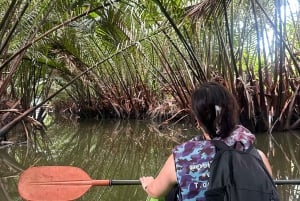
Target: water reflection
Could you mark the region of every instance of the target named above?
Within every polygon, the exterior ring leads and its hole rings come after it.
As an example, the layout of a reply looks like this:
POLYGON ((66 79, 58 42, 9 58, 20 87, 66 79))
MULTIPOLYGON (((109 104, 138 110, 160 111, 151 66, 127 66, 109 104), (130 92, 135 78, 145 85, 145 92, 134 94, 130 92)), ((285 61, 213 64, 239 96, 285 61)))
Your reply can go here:
MULTIPOLYGON (((1 162, 1 183, 3 187, 0 195, 1 201, 10 200, 21 200, 18 195, 17 190, 17 182, 19 173, 30 166, 51 165, 69 165, 81 168, 89 174, 94 179, 137 179, 142 175, 153 175, 159 170, 162 163, 170 152, 175 142, 172 139, 172 135, 166 135, 158 132, 149 124, 142 122, 114 121, 86 122, 81 123, 67 122, 52 125, 47 132, 47 136, 35 140, 35 143, 30 146, 13 146, 1 150, 2 155, 0 156, 3 161, 11 161, 8 166, 1 162), (13 178, 6 175, 9 169, 13 178), (5 154, 5 157, 1 156, 5 154)), ((104 200, 108 201, 113 200, 146 200, 146 195, 139 186, 114 186, 112 187, 94 187, 79 200, 104 200)))
MULTIPOLYGON (((91 121, 78 123, 67 121, 51 125, 47 131, 47 135, 42 138, 37 138, 32 146, 26 146, 22 145, 8 147, 10 148, 0 149, 0 201, 20 200, 17 189, 18 176, 20 172, 30 166, 51 165, 69 165, 81 168, 89 174, 92 179, 137 179, 142 175, 155 175, 171 151, 174 145, 182 141, 195 135, 195 130, 186 129, 184 125, 179 125, 173 130, 165 130, 161 131, 148 122, 134 121, 121 121, 107 120, 105 121, 91 121)), ((299 167, 299 151, 300 135, 297 133, 279 133, 272 136, 263 134, 257 136, 257 147, 265 152, 269 156, 273 169, 275 178, 284 179, 300 178, 299 167)), ((140 186, 114 186, 112 187, 93 187, 79 200, 86 201, 94 201, 98 200, 111 201, 141 201, 146 200, 146 195, 140 186)), ((279 187, 283 197, 283 201, 294 200, 298 200, 299 186, 285 186, 279 187)))
MULTIPOLYGON (((289 131, 288 132, 274 133, 271 135, 264 134, 260 135, 257 135, 257 147, 266 153, 270 161, 273 171, 273 177, 279 179, 295 179, 300 178, 300 168, 299 164, 300 158, 300 131, 289 131)), ((280 191, 283 201, 293 201, 300 200, 300 184, 298 185, 289 185, 277 186, 280 191)))

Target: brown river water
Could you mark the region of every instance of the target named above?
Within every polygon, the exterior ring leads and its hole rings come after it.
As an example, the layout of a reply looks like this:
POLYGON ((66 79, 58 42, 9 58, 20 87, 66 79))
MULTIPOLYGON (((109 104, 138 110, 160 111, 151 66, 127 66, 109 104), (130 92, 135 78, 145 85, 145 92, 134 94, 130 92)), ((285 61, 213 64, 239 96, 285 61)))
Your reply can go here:
MULTIPOLYGON (((33 141, 28 145, 25 143, 14 145, 5 146, 0 149, 0 201, 15 201, 22 200, 18 193, 18 180, 21 172, 31 166, 41 166, 48 165, 55 166, 62 165, 78 167, 85 171, 92 179, 97 179, 136 180, 142 175, 156 175, 166 158, 171 152, 173 146, 185 140, 197 135, 197 131, 182 125, 177 125, 170 129, 158 130, 156 125, 152 122, 138 121, 122 121, 112 120, 76 122, 77 121, 67 121, 51 122, 46 133, 42 138, 39 134, 31 137, 33 141)), ((257 134, 256 147, 265 152, 269 159, 273 170, 273 175, 275 179, 300 179, 300 131, 290 131, 288 132, 274 133, 271 135, 265 133, 257 134)), ((76 200, 89 201, 144 201, 148 198, 145 193, 139 185, 108 186, 93 187, 80 198, 76 200)), ((300 200, 300 183, 297 185, 286 185, 278 186, 283 201, 295 201, 300 200)))

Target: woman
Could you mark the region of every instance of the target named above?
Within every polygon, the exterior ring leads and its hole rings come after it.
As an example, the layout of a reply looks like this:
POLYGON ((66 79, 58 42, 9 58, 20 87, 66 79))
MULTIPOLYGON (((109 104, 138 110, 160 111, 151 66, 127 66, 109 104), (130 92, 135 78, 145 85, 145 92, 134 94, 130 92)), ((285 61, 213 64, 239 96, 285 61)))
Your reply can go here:
MULTIPOLYGON (((238 124, 239 120, 238 106, 236 101, 232 94, 223 86, 213 82, 209 82, 204 84, 193 93, 191 98, 192 110, 196 118, 198 126, 203 131, 203 136, 198 136, 191 140, 177 146, 173 149, 173 153, 169 156, 163 167, 156 178, 150 177, 141 177, 140 180, 144 189, 150 197, 156 198, 165 197, 175 184, 179 185, 181 200, 201 200, 205 201, 205 192, 208 186, 210 164, 215 156, 215 148, 210 141, 211 139, 224 141, 227 145, 232 146, 236 145, 237 149, 245 151, 254 143, 255 137, 248 129, 238 124)), ((260 151, 258 151, 268 171, 272 175, 271 167, 264 153, 260 151)))

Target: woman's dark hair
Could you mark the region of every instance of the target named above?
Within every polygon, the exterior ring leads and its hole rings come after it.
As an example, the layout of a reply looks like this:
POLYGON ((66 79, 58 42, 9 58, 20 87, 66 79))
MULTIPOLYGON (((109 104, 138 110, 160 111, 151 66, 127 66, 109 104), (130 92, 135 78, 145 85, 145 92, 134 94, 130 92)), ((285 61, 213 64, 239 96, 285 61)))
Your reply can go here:
POLYGON ((218 137, 224 138, 229 137, 230 133, 239 122, 239 115, 238 113, 239 109, 236 100, 232 94, 223 86, 217 83, 211 82, 205 83, 193 92, 191 101, 193 113, 196 115, 197 119, 201 122, 202 126, 210 136, 211 138, 218 137))

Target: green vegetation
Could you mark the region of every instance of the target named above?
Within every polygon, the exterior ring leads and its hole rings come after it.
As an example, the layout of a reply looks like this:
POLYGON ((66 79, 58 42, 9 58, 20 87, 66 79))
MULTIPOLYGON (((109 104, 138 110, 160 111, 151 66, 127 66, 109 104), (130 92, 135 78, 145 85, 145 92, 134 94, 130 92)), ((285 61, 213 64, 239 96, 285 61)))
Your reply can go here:
MULTIPOLYGON (((257 131, 295 129, 300 127, 300 95, 299 40, 299 20, 300 16, 299 5, 293 0, 278 1, 258 0, 243 1, 177 0, 96 0, 90 1, 13 0, 0 2, 0 125, 0 137, 4 140, 8 131, 21 122, 28 122, 42 130, 43 112, 53 107, 58 112, 68 112, 84 118, 130 118, 139 119, 150 118, 160 121, 177 121, 186 119, 190 122, 189 100, 191 92, 196 86, 207 80, 215 80, 227 86, 237 97, 241 108, 241 120, 249 128, 257 131)), ((28 128, 23 123, 25 132, 28 128)))

